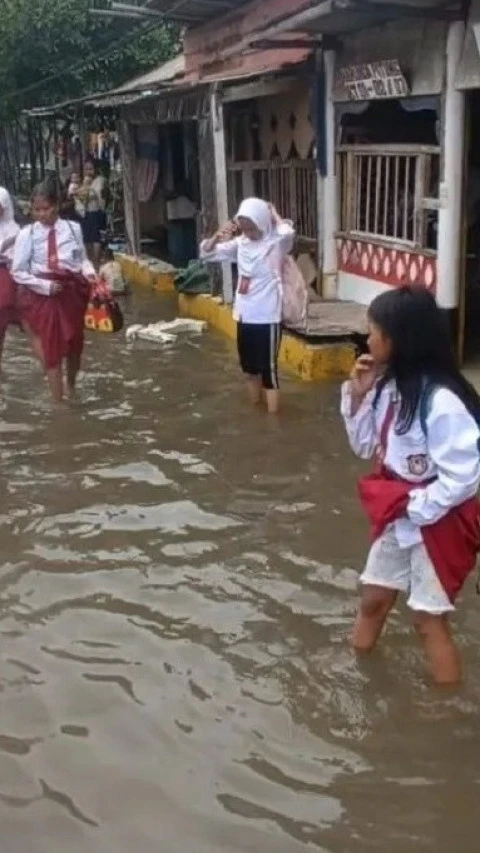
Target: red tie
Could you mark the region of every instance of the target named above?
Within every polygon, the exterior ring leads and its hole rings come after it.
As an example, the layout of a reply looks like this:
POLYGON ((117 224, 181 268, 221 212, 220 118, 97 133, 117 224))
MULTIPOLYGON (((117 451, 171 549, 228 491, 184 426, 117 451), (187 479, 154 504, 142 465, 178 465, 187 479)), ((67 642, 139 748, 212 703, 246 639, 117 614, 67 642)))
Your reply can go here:
POLYGON ((55 227, 51 227, 48 234, 48 269, 53 270, 58 269, 59 264, 58 261, 56 233, 55 227))

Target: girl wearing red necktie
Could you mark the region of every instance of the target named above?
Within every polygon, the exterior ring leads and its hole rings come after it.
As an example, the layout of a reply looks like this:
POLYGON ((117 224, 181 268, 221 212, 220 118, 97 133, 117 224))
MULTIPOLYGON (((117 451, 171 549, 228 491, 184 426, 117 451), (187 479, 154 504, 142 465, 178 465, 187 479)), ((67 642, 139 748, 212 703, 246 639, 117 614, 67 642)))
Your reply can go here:
POLYGON ((58 403, 62 402, 64 394, 63 379, 63 363, 66 362, 67 394, 73 395, 80 366, 84 342, 84 317, 91 285, 95 278, 95 269, 86 254, 80 227, 77 223, 59 219, 59 198, 55 187, 46 181, 35 189, 32 196, 32 212, 35 223, 21 230, 16 242, 12 267, 12 275, 18 287, 18 304, 22 323, 30 335, 35 353, 40 357, 47 376, 53 400, 58 403))
POLYGON ((16 299, 15 286, 10 274, 10 268, 13 256, 15 241, 20 229, 15 220, 13 204, 10 194, 5 188, 0 187, 0 361, 2 356, 5 334, 8 326, 17 322, 17 316, 15 307, 16 299))

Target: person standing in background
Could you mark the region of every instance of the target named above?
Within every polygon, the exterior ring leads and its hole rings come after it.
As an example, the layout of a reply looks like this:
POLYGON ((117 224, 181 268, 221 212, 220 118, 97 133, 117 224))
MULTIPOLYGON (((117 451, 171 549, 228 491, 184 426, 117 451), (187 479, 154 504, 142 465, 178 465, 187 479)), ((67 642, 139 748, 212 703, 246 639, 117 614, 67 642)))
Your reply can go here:
POLYGON ((20 231, 20 227, 15 221, 13 201, 9 193, 5 188, 0 187, 0 365, 2 356, 6 331, 10 324, 16 324, 18 320, 16 309, 16 296, 15 285, 10 273, 10 269, 13 258, 15 241, 20 231))
POLYGON ((97 164, 91 159, 87 159, 84 165, 84 181, 81 189, 77 191, 76 195, 84 207, 82 222, 82 232, 87 254, 97 270, 100 264, 102 232, 106 230, 107 223, 105 210, 106 206, 106 180, 98 171, 97 164))

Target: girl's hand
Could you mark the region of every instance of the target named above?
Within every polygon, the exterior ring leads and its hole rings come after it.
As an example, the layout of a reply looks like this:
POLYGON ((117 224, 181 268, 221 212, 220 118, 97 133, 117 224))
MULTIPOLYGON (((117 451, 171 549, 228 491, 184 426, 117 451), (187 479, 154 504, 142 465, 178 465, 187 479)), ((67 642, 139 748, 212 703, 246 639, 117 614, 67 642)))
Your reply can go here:
POLYGON ((377 367, 372 356, 367 354, 363 354, 357 360, 350 375, 352 395, 358 406, 369 391, 373 389, 378 377, 377 367))
POLYGON ((59 281, 53 281, 50 286, 50 295, 53 296, 57 295, 62 292, 63 288, 63 284, 59 281))
POLYGON ((205 241, 204 247, 207 252, 213 250, 217 243, 221 243, 226 242, 234 238, 238 233, 238 228, 235 222, 229 222, 217 230, 213 236, 205 241))
POLYGON ((226 242, 234 238, 238 233, 238 227, 234 221, 228 222, 217 231, 215 235, 215 242, 218 243, 226 242))

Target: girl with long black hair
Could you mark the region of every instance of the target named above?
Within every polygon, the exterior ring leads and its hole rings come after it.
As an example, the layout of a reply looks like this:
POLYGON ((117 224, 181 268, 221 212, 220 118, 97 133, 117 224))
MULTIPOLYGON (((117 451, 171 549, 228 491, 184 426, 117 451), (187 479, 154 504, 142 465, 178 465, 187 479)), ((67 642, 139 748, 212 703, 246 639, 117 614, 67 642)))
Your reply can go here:
POLYGON ((355 364, 350 381, 343 386, 341 410, 352 450, 362 458, 376 458, 376 473, 359 480, 360 498, 372 525, 373 542, 362 577, 361 601, 352 641, 359 652, 373 649, 399 592, 406 593, 434 680, 438 683, 451 684, 461 680, 461 667, 458 652, 451 634, 448 618, 456 596, 474 565, 480 546, 480 513, 476 495, 480 482, 479 425, 480 397, 462 375, 455 362, 446 321, 433 296, 421 285, 387 291, 372 302, 369 309, 369 355, 362 355, 355 364))

